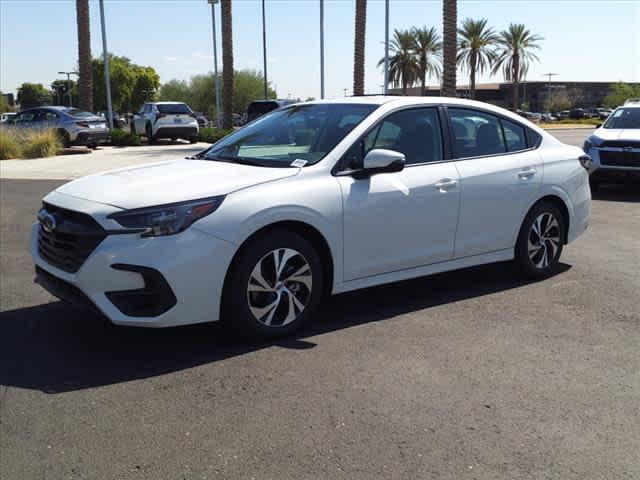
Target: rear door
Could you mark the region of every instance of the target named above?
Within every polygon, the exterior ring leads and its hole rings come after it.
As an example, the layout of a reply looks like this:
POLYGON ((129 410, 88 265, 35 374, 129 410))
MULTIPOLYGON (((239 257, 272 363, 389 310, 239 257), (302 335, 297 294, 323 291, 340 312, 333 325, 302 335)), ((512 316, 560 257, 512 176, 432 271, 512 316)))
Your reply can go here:
POLYGON ((543 165, 539 154, 527 135, 527 127, 515 121, 481 110, 448 107, 448 114, 452 135, 453 152, 460 177, 461 189, 461 202, 459 223, 456 238, 454 256, 458 258, 486 253, 509 248, 513 248, 516 236, 528 207, 542 184, 543 165))

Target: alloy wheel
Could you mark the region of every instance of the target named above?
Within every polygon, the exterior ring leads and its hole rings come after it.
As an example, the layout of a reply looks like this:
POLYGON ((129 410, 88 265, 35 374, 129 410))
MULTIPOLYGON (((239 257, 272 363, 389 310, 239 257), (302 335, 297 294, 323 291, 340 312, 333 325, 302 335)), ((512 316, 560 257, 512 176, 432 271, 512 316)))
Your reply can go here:
POLYGON ((247 287, 247 298, 249 309, 257 321, 267 326, 274 327, 281 327, 289 324, 299 318, 309 303, 312 290, 312 272, 309 263, 301 253, 291 248, 279 248, 270 252, 259 260, 251 272, 247 287))
POLYGON ((548 212, 544 212, 537 217, 532 224, 528 238, 528 255, 531 262, 537 269, 545 269, 553 262, 556 257, 561 244, 560 225, 554 215, 548 212))

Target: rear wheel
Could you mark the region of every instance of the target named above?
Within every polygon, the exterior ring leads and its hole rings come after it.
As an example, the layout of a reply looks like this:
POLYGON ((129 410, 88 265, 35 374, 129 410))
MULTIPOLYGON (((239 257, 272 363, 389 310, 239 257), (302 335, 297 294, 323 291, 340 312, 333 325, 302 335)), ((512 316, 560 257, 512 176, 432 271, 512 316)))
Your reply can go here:
POLYGON ((289 334, 296 330, 309 320, 316 309, 322 296, 323 272, 320 257, 310 242, 295 233, 277 231, 249 242, 237 256, 225 286, 224 301, 224 322, 236 332, 245 336, 273 338, 289 334))
POLYGON ((590 188, 592 192, 596 192, 599 190, 600 186, 600 182, 597 180, 590 178, 589 180, 590 188))
POLYGON ((65 148, 69 147, 71 143, 70 140, 69 135, 67 131, 63 129, 59 130, 58 131, 58 136, 60 140, 60 141, 65 148))
POLYGON ((523 273, 529 277, 540 278, 547 276, 553 273, 558 265, 566 235, 564 219, 560 211, 553 203, 544 201, 534 206, 527 215, 521 227, 515 251, 515 262, 523 273))
POLYGON ((198 137, 197 136, 193 136, 189 138, 189 142, 192 144, 193 144, 197 143, 198 139, 198 137))

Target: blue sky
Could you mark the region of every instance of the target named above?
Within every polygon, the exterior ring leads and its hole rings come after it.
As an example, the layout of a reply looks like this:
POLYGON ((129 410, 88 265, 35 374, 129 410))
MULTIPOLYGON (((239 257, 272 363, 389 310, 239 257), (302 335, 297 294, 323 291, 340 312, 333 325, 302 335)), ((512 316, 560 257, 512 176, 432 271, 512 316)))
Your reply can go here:
MULTIPOLYGON (((536 0, 458 0, 458 18, 486 18, 496 30, 504 29, 510 22, 525 23, 533 32, 545 37, 539 54, 541 62, 531 67, 528 80, 543 80, 546 72, 558 73, 556 80, 640 81, 640 0, 617 1, 613 0, 536 0)), ((115 54, 129 56, 135 63, 153 66, 159 73, 163 82, 175 78, 184 79, 213 69, 210 8, 205 0, 105 0, 109 49, 115 54)), ((12 92, 24 81, 41 82, 48 86, 57 76, 56 71, 74 69, 77 62, 75 15, 75 0, 0 0, 0 91, 12 92)), ((280 97, 319 97, 319 53, 318 0, 267 0, 269 76, 280 97)), ((352 87, 354 0, 325 0, 326 97, 339 97, 352 87)), ((236 68, 262 69, 262 39, 260 0, 233 0, 234 51, 236 68)), ((366 47, 366 88, 368 92, 380 92, 383 72, 376 65, 383 54, 384 24, 384 0, 368 0, 366 47)), ((390 29, 426 25, 441 28, 441 0, 391 0, 390 29)), ((93 55, 102 53, 98 1, 90 0, 93 55)), ((499 75, 489 81, 501 81, 503 76, 499 75)), ((459 83, 467 83, 459 72, 459 83)))

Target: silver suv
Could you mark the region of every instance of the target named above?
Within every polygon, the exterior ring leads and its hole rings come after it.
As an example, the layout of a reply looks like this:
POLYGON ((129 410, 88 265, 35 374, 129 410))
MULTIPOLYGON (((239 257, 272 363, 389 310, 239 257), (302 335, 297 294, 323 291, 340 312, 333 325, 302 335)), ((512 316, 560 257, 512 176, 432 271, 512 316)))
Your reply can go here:
POLYGON ((104 118, 98 116, 92 113, 71 107, 51 106, 42 106, 24 110, 9 120, 9 124, 19 128, 28 128, 32 129, 43 128, 51 128, 56 130, 65 146, 76 145, 85 145, 94 147, 108 139, 109 131, 104 118))
POLYGON ((180 138, 188 140, 192 143, 198 142, 199 125, 195 114, 187 104, 179 102, 157 102, 153 103, 145 103, 139 112, 133 116, 131 123, 131 132, 145 135, 150 143, 154 143, 156 139, 163 138, 169 138, 173 140, 180 138))
POLYGON ((590 181, 593 190, 597 189, 601 182, 607 180, 617 180, 631 179, 640 180, 640 101, 627 101, 625 105, 616 109, 608 118, 584 143, 584 151, 591 156, 593 162, 590 171, 590 181))

